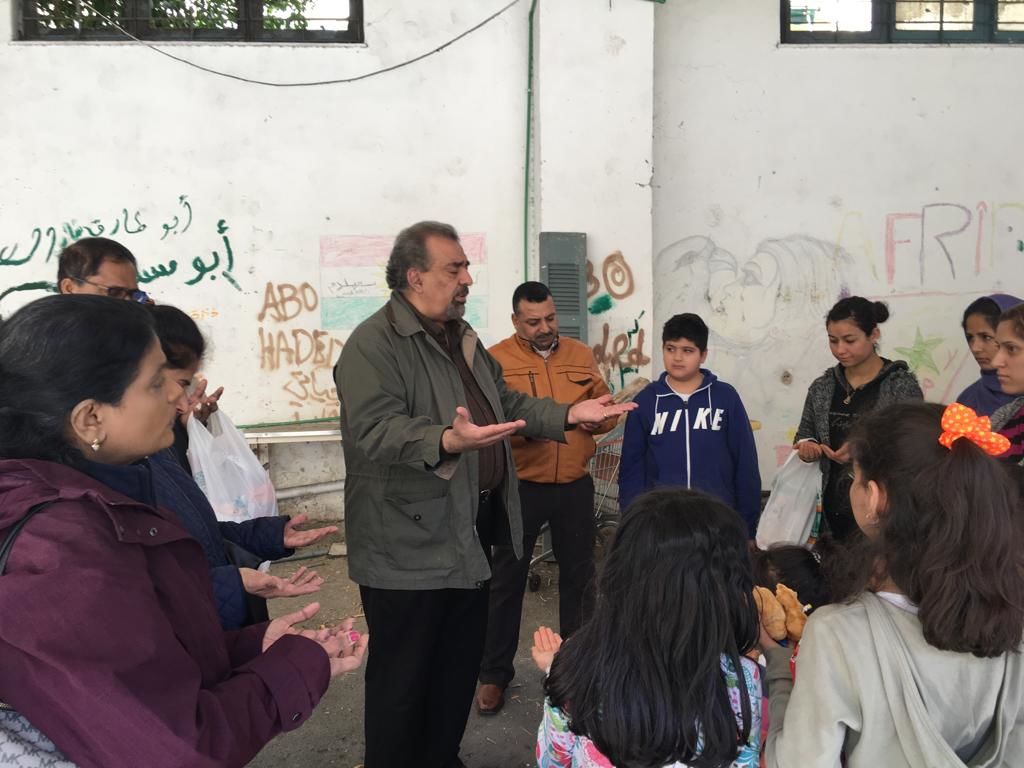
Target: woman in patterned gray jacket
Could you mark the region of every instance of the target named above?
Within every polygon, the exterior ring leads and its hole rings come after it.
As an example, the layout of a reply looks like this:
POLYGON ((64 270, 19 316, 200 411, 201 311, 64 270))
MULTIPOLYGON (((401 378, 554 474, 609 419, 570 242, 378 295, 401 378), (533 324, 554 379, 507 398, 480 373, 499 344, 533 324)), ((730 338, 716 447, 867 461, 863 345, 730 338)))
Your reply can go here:
POLYGON ((904 361, 892 361, 878 355, 879 324, 889 319, 887 304, 855 296, 839 300, 825 318, 830 350, 839 363, 827 370, 810 385, 794 447, 804 462, 819 462, 822 472, 822 492, 823 530, 841 540, 857 533, 858 529, 853 517, 849 499, 850 476, 847 467, 850 461, 846 440, 853 425, 863 414, 896 402, 923 399, 923 394, 916 378, 904 361))

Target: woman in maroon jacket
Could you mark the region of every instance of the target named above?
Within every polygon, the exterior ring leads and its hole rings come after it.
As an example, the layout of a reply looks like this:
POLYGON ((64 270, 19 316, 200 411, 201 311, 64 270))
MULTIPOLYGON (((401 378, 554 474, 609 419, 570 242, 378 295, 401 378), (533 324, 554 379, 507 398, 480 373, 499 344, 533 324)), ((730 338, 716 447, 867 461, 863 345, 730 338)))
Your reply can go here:
POLYGON ((68 296, 43 298, 21 309, 0 326, 0 544, 34 507, 45 503, 15 538, 0 583, 0 697, 78 766, 170 768, 244 765, 276 734, 299 727, 310 715, 334 675, 359 667, 367 638, 351 642, 351 620, 332 630, 300 631, 292 626, 313 616, 316 604, 281 619, 232 632, 220 629, 204 553, 171 512, 155 506, 146 457, 171 445, 180 386, 163 373, 166 363, 148 313, 141 306, 102 297, 68 296))

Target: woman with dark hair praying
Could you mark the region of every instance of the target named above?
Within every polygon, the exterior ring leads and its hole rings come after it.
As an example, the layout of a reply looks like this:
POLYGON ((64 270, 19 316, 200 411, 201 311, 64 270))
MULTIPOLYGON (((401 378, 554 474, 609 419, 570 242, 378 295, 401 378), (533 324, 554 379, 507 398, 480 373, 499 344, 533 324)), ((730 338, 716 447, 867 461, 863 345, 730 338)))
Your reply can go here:
POLYGON ((334 676, 359 667, 367 639, 350 636, 351 619, 332 629, 302 630, 295 626, 315 615, 316 603, 277 620, 226 633, 220 626, 203 551, 172 512, 156 503, 148 457, 170 446, 181 386, 171 378, 149 312, 138 304, 94 296, 52 296, 28 304, 0 325, 0 552, 0 696, 0 757, 52 748, 46 760, 107 768, 208 768, 245 765, 276 734, 299 727, 309 716, 334 676))

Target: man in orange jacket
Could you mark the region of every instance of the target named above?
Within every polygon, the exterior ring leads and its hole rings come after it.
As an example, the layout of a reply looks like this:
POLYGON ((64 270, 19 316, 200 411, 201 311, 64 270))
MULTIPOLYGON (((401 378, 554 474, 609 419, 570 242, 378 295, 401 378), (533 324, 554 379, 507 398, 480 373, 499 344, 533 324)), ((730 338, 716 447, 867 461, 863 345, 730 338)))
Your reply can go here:
MULTIPOLYGON (((559 564, 559 602, 560 632, 565 638, 580 626, 593 601, 595 519, 593 481, 588 472, 588 463, 595 450, 594 433, 606 432, 616 424, 613 418, 590 432, 582 427, 566 433, 567 443, 512 436, 511 441, 521 496, 524 538, 523 557, 517 560, 511 547, 494 547, 487 633, 476 702, 479 714, 494 715, 504 706, 504 691, 515 675, 513 659, 518 646, 523 599, 533 550, 543 524, 549 524, 554 554, 559 564)), ((514 291, 512 322, 516 333, 488 350, 501 363, 508 388, 536 397, 550 397, 559 403, 570 404, 608 394, 608 387, 598 371, 591 348, 575 339, 560 337, 555 302, 548 287, 538 282, 525 282, 514 291)))

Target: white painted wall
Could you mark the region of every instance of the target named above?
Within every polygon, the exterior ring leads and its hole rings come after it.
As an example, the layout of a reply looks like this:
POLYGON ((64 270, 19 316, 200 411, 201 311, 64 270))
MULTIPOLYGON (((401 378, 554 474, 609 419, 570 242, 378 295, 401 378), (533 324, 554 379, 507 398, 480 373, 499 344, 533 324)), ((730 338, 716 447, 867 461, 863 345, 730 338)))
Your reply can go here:
POLYGON ((1013 46, 780 46, 778 3, 761 0, 672 0, 657 7, 655 45, 654 309, 656 330, 675 311, 698 311, 714 330, 708 366, 738 387, 752 418, 761 423, 757 438, 765 487, 788 449, 810 381, 833 363, 821 320, 842 289, 888 300, 893 316, 882 328, 882 355, 907 358, 907 348, 924 353, 912 359, 929 399, 949 401, 978 374, 958 328, 962 310, 974 297, 998 288, 1024 296, 1024 258, 1018 242, 1024 237, 1024 194, 1014 158, 1024 112, 1012 93, 1024 52, 1013 46))
POLYGON ((537 132, 540 189, 537 214, 539 230, 586 232, 591 275, 588 286, 592 308, 588 332, 599 363, 613 391, 621 388, 638 373, 649 376, 651 319, 651 203, 653 91, 653 3, 637 0, 597 3, 590 0, 551 0, 539 4, 538 30, 539 128, 537 132))
MULTIPOLYGON (((740 389, 755 420, 766 485, 795 425, 808 382, 830 363, 820 318, 841 289, 890 299, 894 317, 883 329, 883 353, 939 340, 917 364, 932 398, 950 398, 975 375, 958 330, 959 311, 973 296, 997 287, 1020 293, 1024 200, 1012 159, 1021 117, 1011 78, 1022 52, 1012 47, 779 47, 775 4, 748 0, 537 1, 532 236, 543 230, 585 231, 593 270, 594 309, 590 329, 613 384, 625 383, 620 364, 651 357, 660 368, 659 326, 672 311, 704 312, 715 331, 710 366, 740 389)), ((11 0, 0 0, 0 146, 5 180, 0 192, 0 259, 30 261, 0 267, 0 289, 54 277, 55 262, 47 259, 64 226, 112 229, 138 255, 144 271, 176 262, 176 272, 147 284, 159 298, 194 313, 214 341, 208 377, 229 386, 224 408, 241 423, 334 415, 330 367, 347 330, 323 327, 320 262, 322 237, 391 235, 417 218, 436 217, 483 236, 485 261, 473 294, 474 321, 489 341, 510 334, 508 297, 523 275, 522 219, 528 0, 479 31, 415 66, 351 85, 274 89, 227 80, 176 63, 133 43, 11 43, 11 0), (317 303, 290 301, 264 314, 267 285, 312 286, 317 303), (298 361, 261 352, 260 330, 302 344, 298 361), (231 247, 237 291, 225 280, 226 238, 231 247), (327 331, 318 354, 308 345, 315 331, 327 331), (222 264, 202 278, 196 270, 212 264, 215 251, 222 264)), ((442 11, 414 0, 377 0, 367 4, 367 46, 172 44, 166 48, 207 66, 255 78, 296 81, 349 76, 397 63, 440 45, 501 7, 501 0, 450 0, 442 11)), ((24 292, 0 300, 4 314, 39 293, 24 292)), ((358 246, 372 255, 375 240, 358 246)))
MULTIPOLYGON (((526 122, 527 0, 441 53, 403 69, 357 83, 299 88, 273 88, 218 77, 175 62, 136 43, 11 43, 12 0, 0 0, 0 134, 5 182, 0 191, 0 265, 0 292, 15 285, 54 280, 60 242, 69 236, 101 233, 122 241, 138 256, 143 275, 160 275, 146 285, 157 298, 192 313, 213 340, 207 375, 229 388, 223 406, 240 424, 336 415, 330 368, 349 330, 326 316, 327 285, 340 275, 365 284, 344 289, 374 308, 386 295, 378 259, 398 229, 421 218, 439 218, 482 237, 469 316, 488 342, 510 333, 508 302, 513 287, 523 279, 523 173, 526 122), (321 270, 321 252, 340 256, 341 269, 321 270), (224 274, 230 251, 235 289, 224 274)), ((653 5, 645 0, 596 4, 582 0, 542 0, 537 5, 535 129, 538 133, 531 239, 542 229, 587 231, 599 280, 606 255, 621 249, 632 272, 633 291, 594 325, 599 342, 604 320, 613 323, 608 350, 650 301, 650 188, 652 87, 653 5)), ((375 0, 366 4, 366 46, 166 44, 160 47, 201 65, 250 78, 289 83, 352 76, 401 62, 441 45, 504 6, 503 0, 450 0, 441 7, 412 0, 375 0)), ((42 291, 15 292, 0 300, 0 312, 7 313, 42 291)), ((616 366, 627 350, 608 366, 609 377, 622 381, 616 366)))
MULTIPOLYGON (((523 278, 523 209, 529 0, 522 0, 492 23, 423 62, 357 83, 297 88, 269 87, 223 78, 183 65, 136 43, 12 43, 12 0, 0 0, 0 149, 4 184, 0 186, 0 290, 55 280, 57 254, 65 238, 99 233, 120 240, 136 254, 152 295, 192 314, 213 342, 205 372, 213 384, 228 387, 221 404, 238 424, 337 416, 331 368, 349 331, 337 318, 364 315, 385 301, 382 260, 396 231, 423 217, 449 221, 477 243, 469 318, 489 343, 510 334, 509 305, 512 290, 523 278), (337 295, 362 300, 362 305, 330 303, 331 282, 337 295), (322 268, 322 258, 333 258, 342 267, 322 268)), ((650 298, 653 6, 648 0, 537 0, 536 46, 530 278, 537 277, 536 236, 541 229, 587 231, 595 276, 594 296, 613 293, 613 307, 593 317, 591 331, 612 385, 621 386, 650 352, 650 298), (605 260, 621 250, 623 263, 605 260)), ((253 79, 297 82, 349 77, 396 64, 437 48, 504 6, 506 0, 454 0, 432 5, 418 0, 367 0, 365 46, 169 43, 159 47, 203 66, 253 79)), ((274 449, 272 475, 283 486, 334 479, 341 475, 335 444, 274 449)), ((0 300, 3 315, 45 292, 17 291, 0 300)), ((337 511, 334 497, 323 497, 309 510, 322 517, 337 511)))
MULTIPOLYGON (((240 423, 336 415, 330 369, 339 350, 324 338, 325 351, 303 363, 289 363, 286 352, 277 366, 261 353, 259 333, 311 331, 322 329, 319 306, 290 317, 301 305, 291 301, 277 323, 272 310, 260 321, 267 283, 321 288, 319 258, 323 235, 393 235, 403 226, 423 218, 437 218, 485 236, 488 267, 481 271, 472 302, 481 327, 506 319, 504 291, 521 277, 522 166, 524 142, 526 15, 522 4, 474 34, 416 65, 354 84, 299 88, 269 88, 221 78, 176 63, 134 43, 0 43, 0 138, 5 182, 0 189, 0 247, 19 245, 18 258, 31 251, 36 227, 43 243, 27 264, 0 267, 0 286, 55 278, 55 258, 47 262, 49 226, 60 232, 64 222, 89 223, 96 217, 109 235, 124 208, 134 231, 136 210, 147 229, 137 234, 114 233, 137 255, 143 270, 177 261, 177 273, 148 283, 159 300, 195 313, 214 342, 208 373, 211 381, 228 385, 223 407, 240 423), (239 292, 221 274, 228 254, 217 222, 227 224, 239 292), (193 286, 184 284, 196 276, 193 257, 210 263, 215 250, 223 263, 193 286), (181 195, 186 195, 194 216, 187 232, 181 195), (178 234, 162 230, 179 215, 178 234), (501 287, 500 312, 491 294, 501 287)), ((164 47, 203 65, 254 78, 296 82, 350 76, 400 62, 441 45, 506 4, 501 0, 449 0, 442 11, 415 0, 367 3, 367 46, 177 44, 164 47)), ((11 0, 0 0, 0 40, 10 41, 11 0)), ((20 293, 0 302, 4 314, 39 293, 20 293)), ((330 335, 342 341, 348 333, 341 328, 330 335)))

